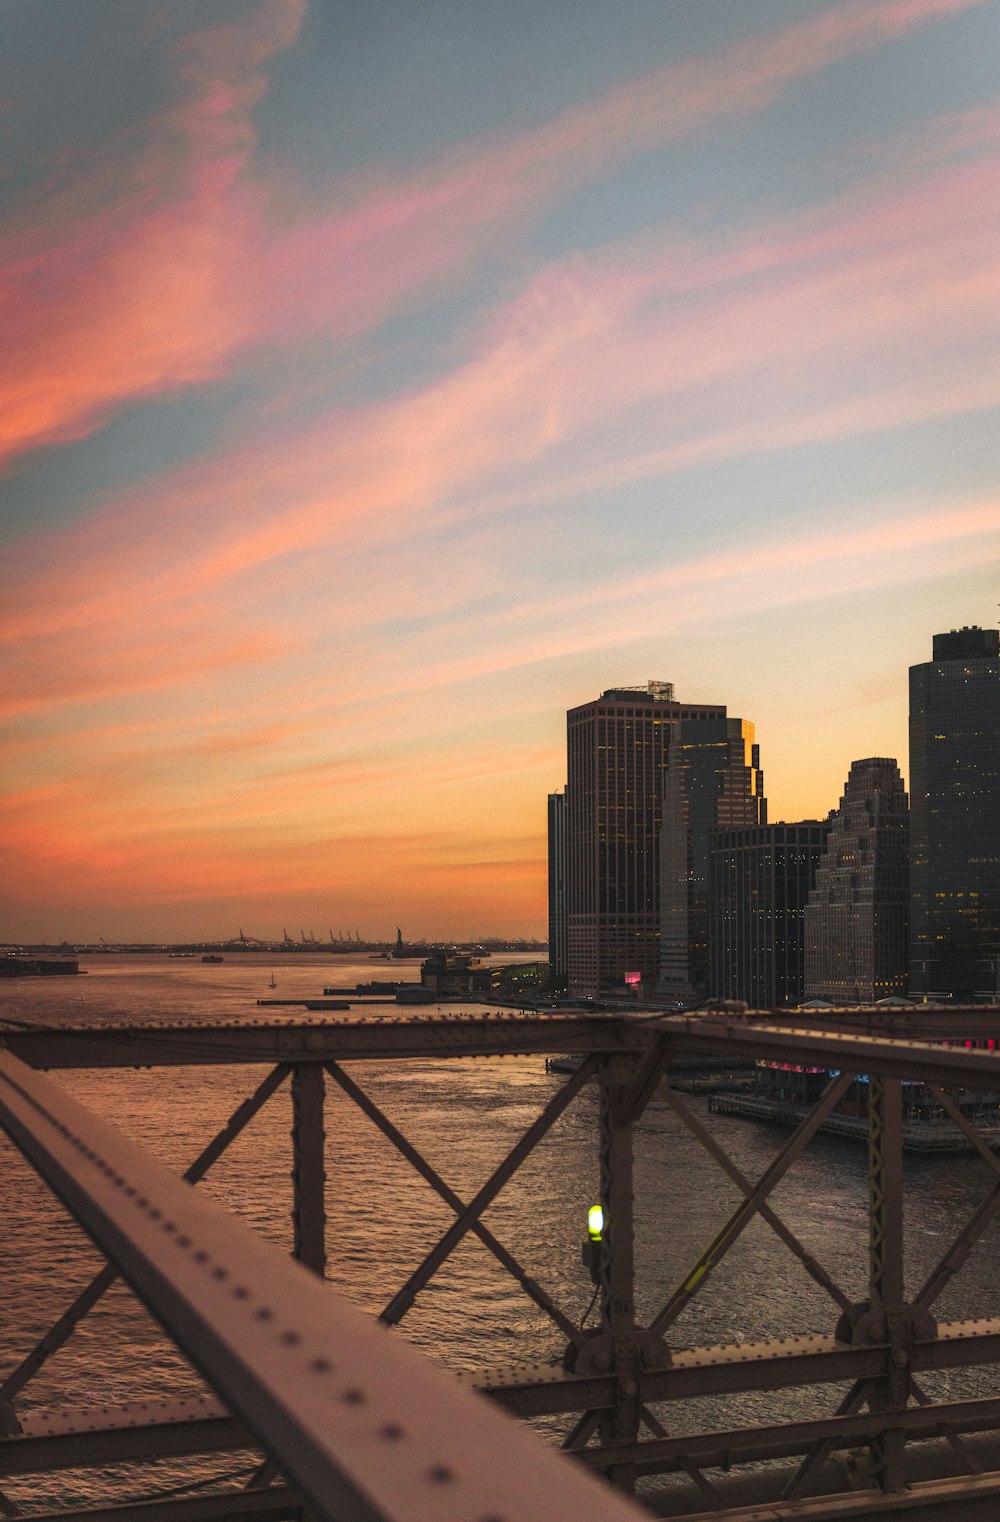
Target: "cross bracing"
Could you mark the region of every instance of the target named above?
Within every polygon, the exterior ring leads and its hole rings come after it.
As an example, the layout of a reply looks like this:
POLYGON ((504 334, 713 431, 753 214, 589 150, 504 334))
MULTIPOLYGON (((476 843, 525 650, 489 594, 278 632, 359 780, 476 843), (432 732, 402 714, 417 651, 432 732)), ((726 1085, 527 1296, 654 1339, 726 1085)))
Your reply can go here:
POLYGON ((993 1040, 997 1010, 848 1011, 815 1017, 768 1014, 480 1016, 354 1022, 68 1028, 9 1032, 0 1059, 0 1123, 105 1254, 109 1263, 0 1380, 2 1511, 15 1512, 18 1477, 67 1468, 207 1452, 251 1454, 247 1485, 102 1508, 100 1516, 414 1518, 608 1517, 635 1515, 637 1503, 593 1486, 585 1471, 599 1470, 626 1492, 648 1476, 663 1476, 668 1487, 641 1499, 674 1516, 769 1518, 993 1515, 1000 1502, 1000 1396, 933 1401, 923 1385, 936 1372, 1000 1363, 1000 1318, 936 1322, 934 1306, 1000 1208, 1000 1163, 950 1097, 956 1088, 1000 1089, 1000 1054, 948 1039, 993 1040), (347 1305, 327 1284, 324 1116, 333 1084, 413 1168, 451 1215, 451 1222, 382 1308, 381 1323, 398 1323, 462 1241, 473 1235, 552 1325, 553 1361, 451 1378, 347 1305), (503 1160, 473 1193, 457 1191, 357 1080, 352 1062, 577 1051, 583 1064, 558 1087, 503 1160), (482 1220, 489 1205, 592 1079, 600 1092, 595 1140, 607 1226, 597 1273, 600 1325, 587 1328, 482 1220), (738 1191, 740 1200, 653 1315, 637 1323, 633 1247, 633 1130, 654 1092, 662 1096, 738 1191), (216 1392, 211 1400, 40 1412, 24 1402, 33 1378, 121 1274, 216 1392), (75 1103, 41 1068, 273 1064, 180 1180, 75 1103), (780 1216, 772 1196, 853 1078, 870 1074, 868 1297, 858 1304, 780 1216), (692 1049, 811 1063, 831 1073, 823 1097, 753 1180, 669 1082, 671 1058, 692 1049), (929 1084, 992 1175, 989 1187, 916 1293, 906 1300, 901 1219, 900 1079, 929 1084), (704 1348, 685 1346, 683 1314, 751 1223, 762 1221, 830 1302, 830 1332, 704 1348), (292 1093, 293 1262, 192 1188, 286 1081, 292 1093), (816 1407, 808 1419, 672 1434, 671 1414, 693 1398, 809 1387, 816 1407), (519 1416, 563 1418, 567 1459, 490 1412, 491 1405, 519 1416))

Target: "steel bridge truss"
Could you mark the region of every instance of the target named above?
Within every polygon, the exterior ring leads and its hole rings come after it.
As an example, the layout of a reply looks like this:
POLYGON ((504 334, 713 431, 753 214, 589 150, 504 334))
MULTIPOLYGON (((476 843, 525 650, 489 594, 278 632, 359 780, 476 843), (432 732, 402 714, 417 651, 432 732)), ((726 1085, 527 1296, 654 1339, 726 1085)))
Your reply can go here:
POLYGON ((1000 1317, 937 1322, 934 1306, 1000 1209, 1000 1162, 951 1097, 956 1088, 1000 1091, 1000 1053, 934 1041, 997 1035, 997 1009, 842 1013, 814 1026, 770 1015, 433 1017, 355 1022, 65 1028, 6 1033, 0 1053, 0 1125, 105 1255, 107 1264, 0 1382, 0 1514, 17 1515, 17 1479, 57 1470, 251 1449, 258 1457, 249 1485, 50 1515, 158 1522, 219 1517, 363 1519, 367 1522, 516 1522, 533 1517, 618 1522, 643 1514, 626 1494, 651 1475, 670 1478, 643 1499, 663 1515, 688 1518, 842 1519, 909 1514, 967 1522, 1000 1511, 1000 1396, 936 1402, 923 1387, 928 1373, 1000 1363, 1000 1317), (577 1052, 581 1064, 554 1092, 505 1158, 469 1199, 458 1194, 351 1073, 357 1061, 577 1052), (453 1220, 372 1322, 334 1293, 326 1278, 325 1104, 332 1086, 359 1109, 447 1207, 453 1220), (600 1325, 585 1328, 483 1222, 486 1209, 589 1082, 599 1085, 597 1149, 605 1230, 596 1270, 600 1325), (656 1092, 736 1188, 740 1201, 645 1325, 636 1321, 633 1131, 656 1092), (213 1398, 81 1411, 32 1409, 23 1402, 31 1381, 120 1275, 215 1392, 213 1398), (462 1240, 474 1235, 552 1325, 554 1361, 453 1378, 385 1330, 401 1321, 462 1240), (267 1073, 179 1179, 84 1109, 43 1069, 264 1063, 267 1073), (771 1196, 859 1073, 868 1075, 869 1242, 867 1298, 856 1304, 776 1212, 771 1196), (753 1220, 763 1222, 830 1301, 830 1331, 706 1349, 685 1347, 676 1323, 753 1220), (830 1074, 822 1097, 752 1180, 668 1079, 675 1054, 689 1051, 807 1063, 830 1074), (925 1082, 989 1170, 985 1194, 916 1293, 907 1299, 904 1275, 901 1081, 925 1082), (292 1093, 293 1258, 288 1258, 193 1188, 286 1081, 292 1093), (694 1399, 807 1388, 815 1393, 811 1419, 671 1435, 670 1413, 694 1399), (567 1457, 556 1454, 506 1415, 563 1419, 567 1457))

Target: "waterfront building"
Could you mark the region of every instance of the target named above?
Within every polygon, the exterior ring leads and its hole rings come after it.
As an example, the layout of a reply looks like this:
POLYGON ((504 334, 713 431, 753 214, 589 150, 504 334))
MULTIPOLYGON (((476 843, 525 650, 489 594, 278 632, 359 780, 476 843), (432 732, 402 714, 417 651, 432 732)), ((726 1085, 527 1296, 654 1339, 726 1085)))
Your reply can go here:
POLYGON ((933 636, 932 661, 910 667, 911 902, 910 989, 917 997, 950 998, 960 1002, 994 995, 1000 983, 1000 721, 1000 632, 973 627, 933 636))
POLYGON ((766 824, 766 803, 753 724, 739 718, 727 717, 724 709, 714 714, 680 719, 674 727, 668 750, 661 835, 661 944, 660 991, 663 996, 686 1002, 703 998, 709 988, 709 850, 711 830, 766 824))
POLYGON ((668 750, 678 723, 726 717, 723 706, 677 703, 671 683, 651 681, 643 688, 615 688, 567 713, 566 868, 567 969, 570 995, 587 997, 615 989, 653 989, 659 976, 660 904, 660 834, 668 750))
POLYGON ((709 857, 709 992, 713 997, 745 1000, 751 1007, 767 1009, 798 1004, 804 996, 804 911, 831 828, 830 819, 715 829, 711 832, 709 857))
POLYGON ((835 1004, 870 1003, 905 992, 907 979, 909 818, 906 793, 895 759, 870 758, 853 762, 838 811, 834 814, 828 839, 805 910, 804 995, 828 999, 835 1004))
POLYGON ((565 992, 567 987, 566 849, 567 801, 565 792, 557 791, 548 795, 548 925, 549 985, 552 992, 565 992))
POLYGON ((420 971, 420 986, 433 994, 445 996, 458 994, 489 993, 493 985, 494 970, 493 966, 472 954, 441 949, 433 952, 422 961, 420 971))

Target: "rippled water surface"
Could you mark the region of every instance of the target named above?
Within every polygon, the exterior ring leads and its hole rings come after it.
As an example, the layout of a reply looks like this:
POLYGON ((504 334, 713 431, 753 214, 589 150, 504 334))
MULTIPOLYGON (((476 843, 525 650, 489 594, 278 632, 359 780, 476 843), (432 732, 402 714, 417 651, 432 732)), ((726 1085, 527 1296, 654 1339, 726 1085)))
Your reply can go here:
MULTIPOLYGON (((258 997, 316 997, 324 987, 394 975, 373 961, 247 954, 216 964, 121 955, 84 961, 84 978, 0 983, 0 1020, 54 1023, 302 1017, 302 1010, 258 1010, 258 997)), ((351 1103, 330 1084, 327 1108, 328 1273, 332 1282, 367 1312, 380 1310, 450 1223, 452 1214, 351 1103)), ((542 1057, 353 1063, 350 1072, 461 1196, 472 1195, 566 1078, 546 1072, 542 1057)), ((589 1084, 485 1214, 485 1222, 569 1314, 579 1319, 593 1292, 578 1249, 597 1180, 596 1087, 589 1084)), ((654 1315, 740 1198, 733 1187, 658 1095, 635 1130, 637 1298, 640 1320, 654 1315)), ((2 1141, 0 1355, 5 1373, 28 1351, 103 1262, 8 1142, 2 1141)), ((561 1356, 561 1336, 476 1240, 468 1237, 408 1312, 402 1330, 436 1359, 459 1370, 561 1356)), ((198 1393, 201 1383, 124 1287, 116 1286, 23 1393, 19 1405, 77 1407, 198 1393)), ((138 1071, 72 1071, 54 1075, 68 1091, 178 1170, 187 1165, 267 1069, 179 1067, 138 1071)), ((838 1313, 766 1225, 756 1220, 670 1332, 676 1347, 833 1331, 838 1313)), ((847 1140, 823 1137, 814 1141, 771 1198, 776 1210, 854 1300, 866 1294, 867 1190, 865 1149, 847 1140)), ((200 1186, 280 1246, 291 1246, 290 1105, 286 1087, 278 1092, 200 1186)), ((991 1184, 986 1164, 972 1157, 906 1161, 908 1288, 914 1292, 991 1184)), ((162 1462, 140 1480, 127 1465, 102 1478, 72 1473, 8 1483, 7 1492, 30 1511, 185 1483, 203 1474, 229 1472, 250 1460, 226 1454, 223 1459, 162 1462)), ((833 1392, 790 1391, 692 1403, 668 1414, 673 1431, 828 1413, 837 1401, 833 1392)), ((996 1229, 990 1229, 935 1309, 942 1318, 1000 1314, 996 1229)), ((747 1174, 756 1179, 785 1138, 783 1131, 731 1118, 707 1117, 712 1130, 747 1174)), ((995 1393, 992 1370, 938 1376, 932 1394, 995 1393)), ((687 1101, 704 1117, 704 1100, 687 1101)))

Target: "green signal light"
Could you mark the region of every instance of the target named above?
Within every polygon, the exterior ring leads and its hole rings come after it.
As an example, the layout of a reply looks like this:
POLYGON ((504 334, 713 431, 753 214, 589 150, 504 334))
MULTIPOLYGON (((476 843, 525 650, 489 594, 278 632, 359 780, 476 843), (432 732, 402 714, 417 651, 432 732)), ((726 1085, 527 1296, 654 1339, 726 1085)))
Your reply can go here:
POLYGON ((588 1212, 588 1233, 591 1241, 600 1241, 604 1230, 604 1214, 602 1206, 598 1204, 591 1207, 588 1212))

